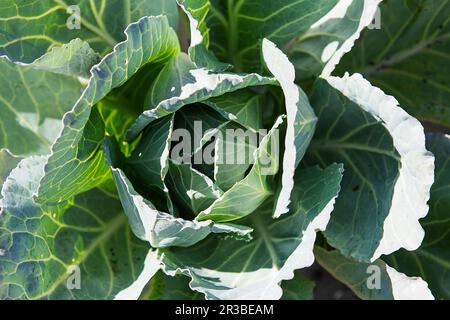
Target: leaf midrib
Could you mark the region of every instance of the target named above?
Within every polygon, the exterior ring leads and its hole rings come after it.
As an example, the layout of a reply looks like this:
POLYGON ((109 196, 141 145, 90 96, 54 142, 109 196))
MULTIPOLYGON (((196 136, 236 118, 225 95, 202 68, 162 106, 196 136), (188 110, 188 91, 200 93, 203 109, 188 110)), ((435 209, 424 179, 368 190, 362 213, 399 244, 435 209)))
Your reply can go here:
POLYGON ((269 231, 262 221, 261 221, 260 217, 256 217, 255 215, 250 215, 250 220, 252 221, 252 225, 256 228, 255 229, 261 237, 262 242, 263 242, 267 249, 271 258, 273 267, 277 268, 278 269, 280 268, 279 263, 280 259, 277 253, 277 251, 275 247, 274 247, 269 235, 269 231))
POLYGON ((31 124, 21 115, 20 115, 14 107, 0 95, 0 102, 3 102, 3 104, 25 124, 29 127, 26 128, 29 129, 46 147, 50 147, 51 143, 38 132, 35 127, 31 124))
POLYGON ((426 259, 430 260, 443 267, 450 270, 450 262, 448 262, 444 260, 436 255, 429 252, 428 251, 419 249, 419 250, 416 251, 416 253, 426 259))
MULTIPOLYGON (((104 227, 104 232, 99 235, 87 248, 81 256, 76 260, 70 264, 79 266, 98 248, 103 244, 108 241, 111 236, 122 226, 127 223, 126 214, 119 213, 113 220, 104 227)), ((39 299, 47 296, 59 287, 67 278, 67 274, 65 271, 47 290, 43 292, 38 295, 30 298, 33 300, 39 299)))
POLYGON ((368 152, 386 156, 392 158, 397 161, 401 163, 401 158, 385 150, 356 143, 343 142, 333 141, 332 140, 328 141, 317 139, 312 142, 310 146, 311 150, 334 149, 341 150, 347 150, 366 151, 368 152))
POLYGON ((389 59, 386 59, 381 61, 375 65, 362 69, 356 72, 363 74, 366 78, 384 69, 398 64, 406 60, 411 57, 420 53, 431 45, 442 40, 444 41, 450 39, 450 33, 447 33, 441 36, 433 38, 430 41, 422 42, 408 49, 399 52, 394 55, 389 59))
MULTIPOLYGON (((117 41, 110 35, 106 29, 100 27, 99 25, 100 29, 85 20, 81 16, 80 18, 80 22, 88 29, 103 39, 106 43, 112 47, 116 45, 117 41)), ((65 9, 66 9, 66 11, 69 6, 62 0, 51 0, 65 9)))

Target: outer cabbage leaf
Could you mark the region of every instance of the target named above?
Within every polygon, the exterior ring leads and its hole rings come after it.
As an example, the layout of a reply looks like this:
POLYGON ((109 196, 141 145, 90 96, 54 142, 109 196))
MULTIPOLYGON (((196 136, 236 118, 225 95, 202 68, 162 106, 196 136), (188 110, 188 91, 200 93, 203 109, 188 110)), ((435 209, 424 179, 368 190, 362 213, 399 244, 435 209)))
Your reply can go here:
POLYGON ((33 157, 22 160, 10 174, 3 186, 1 195, 3 212, 0 218, 0 299, 110 299, 119 291, 135 281, 142 268, 142 261, 149 247, 132 235, 119 202, 114 194, 109 194, 99 189, 95 189, 55 206, 44 205, 40 206, 33 202, 32 195, 36 190, 44 169, 45 157, 33 157))
POLYGON ((52 50, 36 60, 31 64, 35 69, 46 70, 55 73, 81 77, 83 80, 89 78, 90 74, 90 70, 92 66, 99 62, 100 56, 90 47, 88 43, 79 39, 75 39, 61 46, 53 47, 52 50))
POLYGON ((283 295, 281 300, 313 300, 313 292, 315 284, 312 280, 309 279, 299 272, 296 272, 294 278, 291 280, 285 281, 282 283, 283 295))
POLYGON ((144 265, 142 271, 134 282, 129 286, 119 292, 115 295, 114 300, 137 300, 140 296, 142 292, 145 288, 147 284, 152 278, 160 269, 161 265, 159 260, 157 258, 156 251, 150 250, 145 258, 144 265))
POLYGON ((372 86, 358 74, 351 77, 319 79, 314 88, 311 101, 319 117, 317 133, 310 149, 307 162, 320 163, 325 166, 334 162, 342 162, 346 168, 340 197, 337 201, 334 213, 325 234, 330 244, 346 255, 361 261, 374 261, 383 254, 389 254, 402 247, 412 251, 418 248, 425 234, 418 220, 426 216, 428 209, 429 190, 433 182, 434 158, 425 148, 425 136, 421 124, 400 108, 395 98, 386 95, 379 89, 372 86))
POLYGON ((52 145, 57 138, 62 128, 61 118, 73 105, 79 97, 84 87, 78 78, 84 76, 97 59, 97 54, 85 43, 80 40, 75 40, 61 47, 56 47, 51 51, 29 65, 13 63, 6 57, 0 57, 0 148, 7 148, 13 153, 18 155, 49 154, 52 145))
MULTIPOLYGON (((204 295, 191 289, 189 285, 190 278, 184 275, 169 276, 160 271, 151 278, 151 279, 142 292, 139 298, 141 300, 200 300, 204 299, 204 295)), ((283 293, 282 300, 309 300, 313 299, 314 282, 303 276, 300 272, 296 272, 293 280, 283 281, 282 285, 283 293)))
POLYGON ((5 149, 0 149, 0 191, 3 185, 3 184, 10 173, 17 165, 22 159, 23 158, 13 155, 9 150, 5 149))
POLYGON ((2 31, 0 35, 0 55, 6 55, 14 61, 30 62, 39 57, 51 48, 66 43, 75 38, 80 38, 86 41, 97 51, 104 55, 110 51, 118 42, 125 41, 123 31, 129 24, 138 20, 144 16, 156 16, 162 14, 167 16, 171 25, 176 28, 178 21, 177 7, 175 0, 85 0, 81 1, 69 0, 43 0, 32 2, 13 0, 4 0, 0 5, 0 27, 2 31))
POLYGON ((179 51, 179 46, 176 34, 170 27, 166 17, 145 17, 129 26, 125 31, 128 39, 117 45, 112 53, 103 58, 101 62, 92 68, 88 86, 71 111, 64 116, 64 127, 59 137, 53 146, 51 155, 45 169, 46 173, 41 182, 38 192, 38 201, 43 202, 56 202, 63 201, 74 195, 90 189, 104 182, 109 176, 109 170, 105 163, 104 154, 100 151, 100 146, 105 135, 105 124, 95 105, 115 88, 119 87, 132 77, 144 65, 163 63, 179 51))
POLYGON ((448 87, 450 80, 450 58, 448 54, 450 50, 450 24, 448 18, 450 14, 450 1, 418 0, 409 1, 399 0, 383 1, 380 10, 380 21, 382 28, 378 30, 365 30, 354 49, 349 54, 345 56, 337 71, 340 75, 347 71, 361 73, 374 84, 387 93, 395 96, 406 111, 420 119, 450 127, 450 91, 448 87))
POLYGON ((429 134, 427 137, 427 148, 436 156, 436 181, 431 190, 430 207, 430 211, 428 215, 421 223, 425 231, 425 237, 420 248, 412 253, 405 250, 401 250, 383 259, 395 268, 410 276, 418 275, 427 281, 434 296, 438 299, 450 299, 450 254, 449 250, 450 236, 450 195, 449 191, 450 185, 450 138, 441 134, 429 134))
POLYGON ((274 42, 281 48, 287 47, 292 40, 307 30, 336 5, 337 1, 333 0, 301 0, 297 1, 285 0, 273 1, 245 0, 239 1, 235 0, 225 1, 213 0, 207 22, 210 29, 210 47, 222 61, 230 62, 237 70, 252 71, 260 71, 260 61, 261 39, 266 38, 274 42))
POLYGON ((330 251, 320 248, 315 248, 315 256, 320 264, 337 279, 345 284, 361 299, 380 300, 435 300, 426 283, 422 278, 415 277, 411 278, 397 271, 379 259, 371 263, 358 262, 340 255, 336 250, 330 251))

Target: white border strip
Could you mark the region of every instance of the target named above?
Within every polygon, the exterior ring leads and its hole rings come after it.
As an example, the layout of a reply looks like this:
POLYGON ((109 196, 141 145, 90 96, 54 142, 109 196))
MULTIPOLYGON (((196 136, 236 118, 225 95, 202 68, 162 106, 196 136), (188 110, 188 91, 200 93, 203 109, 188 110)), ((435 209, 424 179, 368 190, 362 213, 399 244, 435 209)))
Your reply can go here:
MULTIPOLYGON (((364 0, 364 7, 362 15, 360 19, 360 23, 355 33, 346 40, 341 46, 334 54, 325 66, 322 72, 322 76, 325 77, 330 76, 337 66, 342 58, 346 53, 350 52, 354 45, 356 41, 360 37, 361 33, 366 27, 370 25, 373 20, 378 9, 378 5, 380 4, 382 0, 364 0)), ((336 12, 334 8, 329 14, 327 19, 330 19, 343 16, 344 17, 350 3, 345 2, 345 0, 341 0, 336 6, 336 12)), ((324 23, 328 20, 319 21, 322 25, 324 23)))
POLYGON ((395 300, 433 300, 435 299, 430 290, 427 283, 423 279, 419 277, 408 277, 404 274, 397 271, 388 265, 386 263, 386 270, 389 277, 391 281, 392 291, 393 296, 395 300))
POLYGON ((287 127, 285 139, 285 150, 283 159, 282 188, 279 194, 273 216, 277 218, 289 211, 290 198, 294 185, 294 176, 296 168, 297 149, 295 143, 295 123, 300 101, 300 96, 298 88, 295 82, 295 68, 284 53, 272 42, 264 38, 262 46, 263 57, 267 67, 280 84, 285 96, 286 114, 287 112, 287 127))
POLYGON ((384 223, 382 239, 371 260, 373 262, 383 254, 387 255, 401 248, 405 248, 410 251, 415 250, 420 246, 424 237, 424 231, 418 220, 427 216, 429 208, 427 203, 430 197, 430 190, 434 180, 434 156, 426 150, 424 129, 419 121, 404 111, 394 97, 386 95, 382 90, 373 86, 359 74, 350 75, 346 74, 343 78, 335 77, 326 78, 329 84, 342 93, 352 101, 381 121, 392 136, 394 145, 401 157, 401 166, 399 176, 395 186, 390 211, 384 223))
POLYGON ((143 270, 136 280, 127 288, 121 291, 115 296, 114 300, 138 300, 144 289, 147 284, 155 274, 159 271, 161 267, 161 263, 158 257, 157 251, 150 250, 146 257, 143 270))

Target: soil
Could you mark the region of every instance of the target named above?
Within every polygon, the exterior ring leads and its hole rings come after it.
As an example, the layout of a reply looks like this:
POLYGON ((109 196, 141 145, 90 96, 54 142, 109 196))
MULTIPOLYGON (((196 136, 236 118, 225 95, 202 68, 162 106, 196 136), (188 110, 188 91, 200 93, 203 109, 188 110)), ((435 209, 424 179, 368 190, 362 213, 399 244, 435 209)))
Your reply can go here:
POLYGON ((339 282, 334 278, 326 271, 316 262, 312 267, 303 270, 303 274, 309 278, 315 280, 314 297, 315 300, 358 300, 359 298, 347 287, 343 284, 339 282))

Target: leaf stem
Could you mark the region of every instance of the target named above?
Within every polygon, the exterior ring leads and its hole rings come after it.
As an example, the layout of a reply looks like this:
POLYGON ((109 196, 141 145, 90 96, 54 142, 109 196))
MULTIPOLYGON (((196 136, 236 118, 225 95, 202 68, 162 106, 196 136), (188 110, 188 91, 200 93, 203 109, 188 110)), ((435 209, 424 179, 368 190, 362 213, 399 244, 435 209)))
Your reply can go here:
POLYGON ((235 5, 234 0, 227 0, 227 12, 229 24, 228 22, 229 29, 228 32, 228 45, 229 55, 233 64, 237 70, 240 70, 240 63, 238 59, 237 51, 238 41, 238 24, 235 10, 234 9, 235 5))

